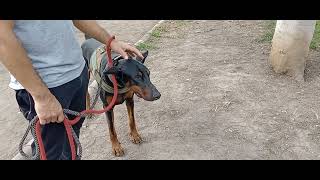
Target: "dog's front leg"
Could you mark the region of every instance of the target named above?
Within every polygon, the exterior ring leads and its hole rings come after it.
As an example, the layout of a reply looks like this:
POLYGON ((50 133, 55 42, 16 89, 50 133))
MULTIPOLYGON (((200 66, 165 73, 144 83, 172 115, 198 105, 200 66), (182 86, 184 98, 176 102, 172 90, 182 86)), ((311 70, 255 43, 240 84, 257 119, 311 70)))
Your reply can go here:
POLYGON ((87 90, 86 97, 86 110, 89 110, 90 108, 90 95, 88 91, 87 90))
POLYGON ((113 110, 112 110, 105 112, 109 128, 110 139, 112 144, 112 150, 114 155, 117 156, 122 156, 124 155, 124 151, 119 142, 117 136, 114 125, 114 114, 113 110))
MULTIPOLYGON (((90 103, 90 98, 89 87, 88 87, 86 95, 86 110, 90 110, 91 102, 90 103)), ((88 114, 87 118, 91 119, 93 116, 93 114, 88 114)), ((88 78, 90 81, 90 74, 91 74, 89 69, 88 72, 88 78)))
POLYGON ((128 98, 127 100, 126 98, 126 103, 129 119, 129 125, 130 131, 129 135, 130 139, 133 143, 138 144, 142 142, 142 139, 137 130, 136 125, 135 119, 134 116, 134 103, 133 98, 128 98))

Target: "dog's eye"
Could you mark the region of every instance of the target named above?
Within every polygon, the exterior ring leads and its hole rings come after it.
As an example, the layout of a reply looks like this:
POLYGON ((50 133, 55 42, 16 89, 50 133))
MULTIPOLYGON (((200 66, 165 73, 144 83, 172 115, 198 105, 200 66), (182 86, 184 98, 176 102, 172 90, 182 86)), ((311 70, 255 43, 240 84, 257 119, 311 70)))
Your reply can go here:
POLYGON ((142 73, 140 72, 135 76, 138 78, 142 78, 142 73))

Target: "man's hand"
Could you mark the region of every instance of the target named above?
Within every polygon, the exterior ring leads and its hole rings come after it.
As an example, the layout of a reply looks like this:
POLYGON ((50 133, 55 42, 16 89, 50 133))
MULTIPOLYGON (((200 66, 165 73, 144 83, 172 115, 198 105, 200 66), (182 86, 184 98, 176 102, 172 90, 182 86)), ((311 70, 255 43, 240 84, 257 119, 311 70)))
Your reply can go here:
MULTIPOLYGON (((88 35, 99 41, 104 44, 111 38, 110 34, 97 23, 96 21, 92 20, 73 20, 73 24, 81 31, 87 35, 88 35)), ((123 58, 128 59, 128 55, 132 57, 137 56, 141 58, 142 59, 144 58, 140 51, 136 48, 135 47, 123 42, 115 40, 113 40, 111 44, 111 49, 116 52, 120 54, 123 58)))
POLYGON ((34 98, 35 108, 35 110, 38 116, 41 125, 52 123, 59 123, 63 122, 64 118, 64 115, 63 110, 60 103, 58 101, 50 92, 42 97, 38 97, 34 98))
POLYGON ((115 40, 114 39, 111 43, 111 49, 116 52, 120 54, 123 58, 128 59, 128 55, 132 57, 138 56, 139 57, 142 59, 144 58, 140 51, 136 48, 135 47, 123 42, 115 40))

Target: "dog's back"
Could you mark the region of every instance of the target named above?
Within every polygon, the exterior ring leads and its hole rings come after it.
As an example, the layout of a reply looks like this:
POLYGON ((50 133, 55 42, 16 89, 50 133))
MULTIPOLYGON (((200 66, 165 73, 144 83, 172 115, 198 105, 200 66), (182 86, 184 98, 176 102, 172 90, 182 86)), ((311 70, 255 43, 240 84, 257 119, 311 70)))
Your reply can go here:
POLYGON ((91 38, 87 40, 81 45, 81 46, 83 54, 83 56, 88 66, 90 62, 89 62, 92 55, 95 50, 103 44, 98 41, 92 38, 91 38))

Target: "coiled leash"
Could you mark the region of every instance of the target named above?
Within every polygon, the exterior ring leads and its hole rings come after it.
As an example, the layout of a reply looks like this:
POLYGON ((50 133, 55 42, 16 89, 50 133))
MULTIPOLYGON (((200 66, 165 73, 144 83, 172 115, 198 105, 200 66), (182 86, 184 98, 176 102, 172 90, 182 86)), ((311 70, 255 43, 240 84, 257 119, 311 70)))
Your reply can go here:
MULTIPOLYGON (((65 127, 68 139, 70 146, 72 156, 72 160, 80 160, 82 156, 82 149, 80 141, 72 127, 74 125, 79 122, 80 119, 85 117, 91 114, 101 114, 107 112, 113 108, 117 98, 118 94, 118 84, 114 73, 111 78, 113 84, 114 90, 114 94, 112 100, 108 106, 103 109, 99 110, 92 110, 98 98, 101 87, 100 85, 98 91, 94 101, 89 110, 85 110, 81 112, 78 112, 67 109, 64 109, 65 118, 63 122, 65 127), (70 115, 77 116, 73 120, 69 120, 66 115, 68 114, 70 115)), ((38 116, 35 116, 30 122, 24 135, 19 145, 19 151, 22 156, 26 159, 31 160, 47 160, 46 154, 41 134, 41 127, 40 122, 38 116), (23 146, 27 136, 31 130, 35 145, 36 150, 35 155, 31 156, 27 155, 23 150, 23 146)), ((110 48, 111 42, 116 38, 113 36, 106 42, 106 50, 107 54, 108 62, 107 66, 111 68, 113 65, 113 61, 111 55, 111 46, 110 48)))

